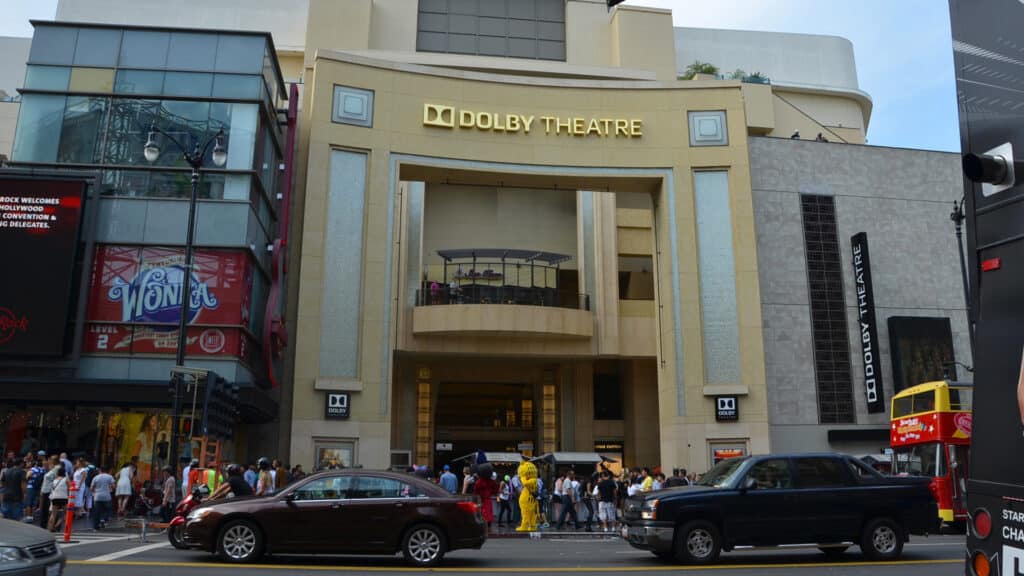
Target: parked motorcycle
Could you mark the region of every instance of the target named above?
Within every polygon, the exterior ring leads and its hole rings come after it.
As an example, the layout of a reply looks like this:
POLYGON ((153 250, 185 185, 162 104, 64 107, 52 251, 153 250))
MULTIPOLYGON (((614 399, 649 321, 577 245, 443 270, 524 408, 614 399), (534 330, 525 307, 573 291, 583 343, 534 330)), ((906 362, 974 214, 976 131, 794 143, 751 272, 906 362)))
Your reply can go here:
POLYGON ((167 531, 169 541, 176 549, 186 549, 187 547, 184 542, 183 537, 185 521, 190 512, 209 496, 209 488, 205 485, 199 485, 176 506, 175 511, 175 515, 169 524, 167 531))

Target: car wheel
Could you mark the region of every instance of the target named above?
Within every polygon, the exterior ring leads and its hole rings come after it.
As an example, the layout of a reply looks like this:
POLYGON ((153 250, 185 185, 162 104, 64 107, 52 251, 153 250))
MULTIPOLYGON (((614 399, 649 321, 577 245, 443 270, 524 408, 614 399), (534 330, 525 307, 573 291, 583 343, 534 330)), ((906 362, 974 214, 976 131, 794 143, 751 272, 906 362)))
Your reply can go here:
POLYGON ((861 538, 860 546, 865 556, 871 560, 890 560, 898 558, 902 552, 904 542, 901 528, 897 523, 887 518, 878 518, 867 523, 861 538))
POLYGON ((169 541, 174 548, 179 549, 187 549, 183 539, 184 525, 180 524, 175 526, 170 526, 167 531, 169 541))
POLYGON ((234 520, 225 524, 219 532, 217 549, 221 559, 228 562, 239 563, 253 562, 262 555, 264 543, 261 531, 253 522, 246 520, 234 520))
POLYGON ((824 553, 827 558, 831 560, 835 560, 841 558, 849 546, 842 545, 844 546, 819 546, 819 550, 824 553))
POLYGON ((680 563, 697 564, 709 564, 717 561, 721 548, 721 540, 718 528, 711 522, 704 520, 695 520, 685 524, 680 528, 676 530, 675 543, 675 557, 680 563))
POLYGON ((407 531, 402 542, 402 550, 405 560, 410 564, 417 567, 427 567, 434 566, 440 563, 446 551, 446 544, 444 534, 437 527, 427 524, 421 524, 413 527, 407 531))

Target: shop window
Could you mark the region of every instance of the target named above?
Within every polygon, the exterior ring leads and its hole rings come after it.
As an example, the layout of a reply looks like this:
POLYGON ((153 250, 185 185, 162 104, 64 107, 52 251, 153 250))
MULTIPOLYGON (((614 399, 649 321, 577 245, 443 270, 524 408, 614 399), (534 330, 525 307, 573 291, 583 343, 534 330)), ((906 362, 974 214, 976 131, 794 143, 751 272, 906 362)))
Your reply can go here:
POLYGON ((618 374, 594 374, 593 381, 593 394, 594 420, 623 420, 621 385, 618 374))
POLYGON ((653 260, 651 256, 618 256, 619 282, 619 300, 654 300, 654 285, 653 260))

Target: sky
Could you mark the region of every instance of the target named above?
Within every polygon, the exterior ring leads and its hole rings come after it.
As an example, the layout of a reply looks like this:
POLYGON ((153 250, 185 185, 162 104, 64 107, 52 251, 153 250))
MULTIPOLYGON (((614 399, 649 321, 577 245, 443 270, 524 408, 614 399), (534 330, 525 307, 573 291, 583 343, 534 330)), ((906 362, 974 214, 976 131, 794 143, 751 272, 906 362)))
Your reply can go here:
MULTIPOLYGON (((874 106, 867 136, 868 144, 875 145, 959 152, 960 147, 952 50, 947 0, 626 0, 629 4, 673 9, 674 24, 678 26, 835 35, 845 37, 853 43, 860 88, 871 96, 874 106)), ((58 0, 0 0, 0 36, 32 36, 28 19, 53 19, 58 0)))

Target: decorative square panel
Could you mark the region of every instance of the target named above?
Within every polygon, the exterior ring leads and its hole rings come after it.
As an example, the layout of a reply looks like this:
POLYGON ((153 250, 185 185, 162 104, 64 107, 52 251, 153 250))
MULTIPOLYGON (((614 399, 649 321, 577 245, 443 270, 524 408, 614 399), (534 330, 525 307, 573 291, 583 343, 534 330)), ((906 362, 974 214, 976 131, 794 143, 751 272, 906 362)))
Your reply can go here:
POLYGON ((725 111, 694 111, 688 113, 690 138, 690 146, 721 146, 728 145, 726 115, 725 111))
POLYGON ((350 87, 335 85, 334 90, 332 122, 369 127, 372 127, 373 111, 373 91, 350 87))

